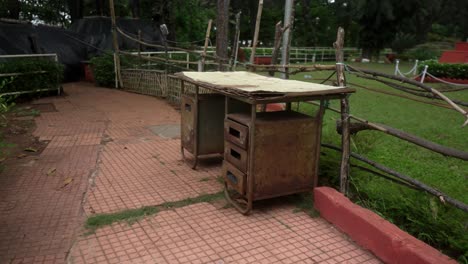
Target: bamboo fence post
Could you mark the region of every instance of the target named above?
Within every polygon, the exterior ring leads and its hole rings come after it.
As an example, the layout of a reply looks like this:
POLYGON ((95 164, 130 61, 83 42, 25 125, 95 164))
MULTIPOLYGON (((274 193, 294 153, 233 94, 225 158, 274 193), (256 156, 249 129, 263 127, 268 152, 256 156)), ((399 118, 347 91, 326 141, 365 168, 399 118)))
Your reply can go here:
MULTIPOLYGON (((350 144, 349 121, 349 105, 348 96, 346 96, 340 100, 341 110, 342 134, 342 153, 340 171, 340 192, 344 194, 348 194, 350 165, 349 161, 350 157, 350 144)), ((344 72, 344 63, 343 65, 344 57, 343 49, 344 43, 344 29, 339 26, 337 33, 337 37, 336 41, 333 45, 335 49, 337 82, 338 86, 345 86, 346 82, 344 72)))
POLYGON ((116 77, 116 84, 117 82, 116 88, 123 87, 122 79, 121 74, 121 69, 119 53, 119 47, 117 35, 116 24, 116 19, 114 6, 114 2, 113 0, 109 0, 110 10, 111 15, 112 31, 113 37, 114 57, 115 67, 116 73, 115 71, 116 77))
POLYGON ((208 22, 208 24, 206 32, 204 46, 202 56, 201 67, 201 71, 204 71, 205 61, 206 59, 207 47, 209 43, 210 34, 212 25, 212 20, 211 18, 208 22))
POLYGON ((282 44, 282 58, 283 72, 280 74, 282 79, 289 79, 289 67, 286 66, 290 64, 290 49, 292 37, 292 27, 294 19, 294 0, 286 0, 285 3, 285 7, 284 22, 285 26, 286 30, 285 30, 283 39, 282 44), (290 28, 286 28, 288 26, 290 28))
MULTIPOLYGON (((281 40, 283 32, 282 27, 281 28, 282 21, 279 21, 275 26, 275 30, 274 45, 272 53, 271 65, 273 65, 277 64, 277 60, 279 52, 279 49, 281 44, 281 40)), ((274 76, 275 72, 274 71, 270 71, 269 74, 270 76, 274 76)))
POLYGON ((139 39, 138 46, 138 68, 142 67, 141 66, 141 60, 142 62, 141 55, 142 46, 141 42, 142 38, 141 34, 141 30, 139 28, 138 33, 138 41, 139 39))
POLYGON ((233 48, 231 52, 232 55, 231 68, 232 71, 235 71, 236 66, 237 62, 238 51, 239 47, 240 29, 240 17, 242 12, 240 10, 236 15, 236 22, 234 38, 233 44, 233 48))
MULTIPOLYGON (((256 20, 254 36, 252 45, 250 61, 251 64, 254 64, 255 59, 255 53, 257 45, 259 32, 261 19, 263 6, 263 0, 259 0, 259 2, 256 20)), ((252 68, 253 72, 255 69, 256 68, 252 68)))

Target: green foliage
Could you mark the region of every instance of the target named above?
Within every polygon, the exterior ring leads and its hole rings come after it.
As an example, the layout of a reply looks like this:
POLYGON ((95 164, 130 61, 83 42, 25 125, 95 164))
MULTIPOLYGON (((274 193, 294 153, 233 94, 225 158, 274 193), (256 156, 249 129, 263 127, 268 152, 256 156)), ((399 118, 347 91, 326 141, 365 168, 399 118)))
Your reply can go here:
POLYGON ((170 8, 174 15, 174 25, 176 25, 173 30, 178 42, 189 42, 194 41, 203 40, 205 35, 207 23, 209 19, 215 19, 215 13, 213 9, 205 8, 202 4, 203 1, 199 0, 177 0, 169 2, 170 8))
MULTIPOLYGON (((16 76, 12 81, 7 83, 3 88, 1 92, 4 93, 9 92, 32 91, 40 89, 52 89, 58 87, 63 77, 63 66, 55 61, 39 58, 30 58, 26 59, 12 59, 0 64, 0 73, 7 74, 19 73, 23 75, 16 76)), ((4 80, 11 77, 0 77, 0 82, 4 80)))
MULTIPOLYGON (((5 125, 6 119, 5 114, 11 110, 15 105, 15 103, 10 101, 12 100, 9 98, 4 97, 0 97, 0 125, 5 125)), ((4 88, 8 85, 13 81, 12 77, 8 78, 5 78, 0 80, 0 93, 3 93, 4 88)))
MULTIPOLYGON (((463 263, 468 257, 468 221, 467 214, 447 204, 442 203, 438 198, 393 183, 353 167, 351 168, 350 199, 372 210, 411 234, 463 263)), ((466 161, 446 157, 390 136, 374 131, 363 131, 352 137, 352 151, 362 155, 431 186, 464 203, 468 203, 466 172, 468 168, 466 161)), ((464 121, 463 117, 454 111, 362 89, 357 88, 357 92, 350 97, 350 108, 353 115, 375 122, 385 124, 408 132, 440 144, 462 150, 468 149, 468 142, 465 135, 466 131, 460 128, 460 124, 464 121)), ((340 153, 322 148, 320 160, 320 185, 339 186, 340 153)), ((322 132, 322 142, 339 145, 340 137, 335 130, 335 121, 340 118, 339 114, 326 111, 322 132)), ((352 83, 396 93, 400 93, 379 83, 347 74, 347 82, 353 87, 352 83)), ((391 74, 394 69, 392 65, 371 63, 353 66, 364 67, 391 74)), ((468 100, 468 94, 463 91, 450 93, 452 97, 464 101, 468 100)), ((301 111, 314 112, 317 108, 303 103, 299 106, 301 111)), ((316 78, 326 78, 329 72, 303 73, 311 74, 316 78)), ((402 70, 407 71, 412 67, 413 63, 400 63, 402 70)), ((293 79, 309 81, 301 75, 292 76, 293 79)), ((331 106, 339 109, 339 102, 331 101, 331 106)), ((362 165, 355 160, 351 160, 352 164, 362 165)))
POLYGON ((107 87, 114 87, 115 81, 115 74, 114 57, 112 53, 105 53, 101 55, 93 57, 90 61, 92 68, 93 76, 97 84, 97 85, 107 87))
POLYGON ((85 225, 91 232, 101 227, 105 226, 110 225, 116 222, 127 221, 125 222, 132 223, 137 221, 143 217, 156 214, 160 211, 163 210, 175 209, 193 204, 207 202, 211 202, 224 198, 224 193, 222 192, 211 194, 203 194, 199 196, 193 198, 189 198, 173 202, 166 202, 160 205, 156 206, 146 206, 141 208, 135 209, 131 209, 115 213, 105 214, 98 214, 88 218, 85 225))
POLYGON ((414 48, 413 48, 407 51, 406 54, 409 58, 421 60, 430 60, 439 58, 442 53, 442 48, 440 47, 442 46, 437 43, 426 43, 415 46, 414 48))
POLYGON ((416 38, 414 35, 406 33, 398 32, 400 33, 397 33, 391 45, 392 50, 393 50, 398 53, 401 53, 407 49, 413 47, 417 42, 416 38))
POLYGON ((435 60, 430 60, 424 61, 418 66, 418 71, 422 72, 426 64, 428 67, 428 72, 437 77, 442 77, 458 79, 468 79, 468 64, 455 64, 439 63, 435 60))

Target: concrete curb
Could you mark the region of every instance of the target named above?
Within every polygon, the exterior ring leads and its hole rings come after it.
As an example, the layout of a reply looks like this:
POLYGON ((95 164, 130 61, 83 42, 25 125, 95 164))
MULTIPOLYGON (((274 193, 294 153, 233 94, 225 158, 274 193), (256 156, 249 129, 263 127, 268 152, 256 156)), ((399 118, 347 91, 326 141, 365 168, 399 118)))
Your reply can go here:
POLYGON ((410 235, 371 211, 361 207, 353 203, 347 198, 333 188, 325 187, 319 187, 314 189, 314 207, 319 211, 322 217, 333 224, 339 229, 351 237, 356 243, 369 250, 386 263, 409 263, 413 264, 422 263, 440 264, 447 263, 457 263, 456 261, 441 253, 439 251, 410 235))

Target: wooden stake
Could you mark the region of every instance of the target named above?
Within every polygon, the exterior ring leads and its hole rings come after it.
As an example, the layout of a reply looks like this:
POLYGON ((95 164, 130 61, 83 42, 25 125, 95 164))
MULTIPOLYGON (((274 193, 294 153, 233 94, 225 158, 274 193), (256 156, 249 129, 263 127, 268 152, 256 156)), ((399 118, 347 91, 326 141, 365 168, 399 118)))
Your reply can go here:
POLYGON ((234 71, 237 63, 237 59, 239 46, 240 30, 240 16, 242 12, 240 10, 236 15, 236 28, 234 36, 233 47, 231 52, 232 56, 231 63, 231 70, 234 71))
MULTIPOLYGON (((348 193, 349 179, 350 163, 349 165, 350 151, 350 144, 349 121, 349 105, 348 96, 343 97, 340 102, 341 108, 342 136, 342 155, 340 171, 340 192, 346 195, 348 193)), ((336 42, 333 44, 335 49, 337 82, 338 86, 343 87, 347 84, 346 83, 344 72, 344 63, 343 65, 344 57, 343 49, 344 43, 344 29, 340 27, 338 29, 336 42)))
POLYGON ((210 35, 212 23, 212 22, 211 18, 208 22, 207 31, 206 30, 205 41, 202 55, 201 70, 202 71, 204 71, 205 61, 206 59, 207 49, 209 42, 210 35))
POLYGON ((282 52, 282 60, 281 64, 284 65, 283 71, 280 75, 282 79, 289 79, 289 67, 286 67, 286 65, 289 65, 290 53, 289 55, 292 36, 292 32, 291 30, 294 19, 294 0, 286 0, 285 3, 285 10, 284 19, 285 29, 288 24, 290 28, 288 28, 285 30, 283 39, 282 44, 283 49, 282 52))
MULTIPOLYGON (((123 84, 121 76, 121 67, 120 63, 119 50, 118 37, 116 27, 116 19, 114 6, 114 2, 113 0, 109 0, 112 28, 113 38, 113 42, 115 61, 116 77, 118 85, 117 86, 123 87, 123 84)), ((120 87, 115 87, 118 88, 120 87)))
POLYGON ((142 38, 141 34, 141 30, 139 28, 138 33, 138 41, 139 39, 138 46, 138 68, 142 67, 141 66, 141 60, 142 62, 141 55, 142 47, 141 42, 142 38))
POLYGON ((229 20, 229 10, 230 0, 217 0, 217 6, 216 29, 216 54, 218 66, 218 71, 224 71, 229 70, 229 66, 228 62, 229 58, 228 51, 228 42, 229 20))
POLYGON ((260 25, 262 12, 263 6, 263 0, 259 0, 259 2, 256 20, 254 36, 252 46, 250 61, 251 64, 254 64, 255 53, 257 45, 259 32, 260 25))
MULTIPOLYGON (((278 59, 279 51, 281 44, 281 40, 284 33, 289 27, 291 25, 286 25, 285 27, 281 27, 282 21, 280 21, 276 24, 275 29, 274 48, 273 47, 271 65, 273 66, 277 63, 278 59)), ((275 71, 272 69, 269 73, 270 76, 274 76, 275 71)))

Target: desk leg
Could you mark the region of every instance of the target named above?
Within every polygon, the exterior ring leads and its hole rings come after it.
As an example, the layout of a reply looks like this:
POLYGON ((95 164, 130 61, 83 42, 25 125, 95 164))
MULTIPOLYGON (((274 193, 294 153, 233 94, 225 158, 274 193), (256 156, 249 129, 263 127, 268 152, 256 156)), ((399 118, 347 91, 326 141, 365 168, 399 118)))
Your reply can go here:
POLYGON ((321 99, 319 109, 316 114, 314 118, 316 123, 316 126, 320 128, 317 134, 316 135, 316 139, 317 145, 314 157, 315 157, 316 161, 315 175, 313 181, 313 188, 317 187, 318 185, 319 166, 320 156, 321 141, 322 127, 322 122, 325 109, 325 104, 324 99, 321 99))
POLYGON ((192 165, 192 169, 196 169, 198 162, 198 150, 199 138, 198 134, 199 120, 198 116, 199 116, 199 91, 199 87, 197 84, 195 87, 195 99, 194 124, 194 149, 193 154, 194 158, 194 162, 192 165))
POLYGON ((341 99, 341 111, 342 133, 342 155, 340 171, 340 192, 346 195, 348 193, 349 181, 349 176, 350 166, 349 162, 350 156, 350 144, 349 121, 349 105, 348 96, 341 99))
MULTIPOLYGON (((181 111, 184 111, 184 107, 182 98, 185 91, 185 83, 182 79, 181 82, 180 98, 179 96, 181 111)), ((182 158, 185 162, 184 148, 183 141, 181 137, 181 152, 182 158)), ((183 128, 183 124, 181 119, 180 126, 180 130, 182 134, 183 128)))
POLYGON ((247 184, 248 182, 247 191, 247 212, 244 214, 248 214, 252 209, 253 205, 254 183, 255 184, 254 178, 255 180, 254 171, 254 160, 255 138, 255 132, 256 114, 256 110, 257 106, 254 102, 251 107, 251 125, 249 129, 249 150, 248 154, 249 156, 248 165, 247 184))

